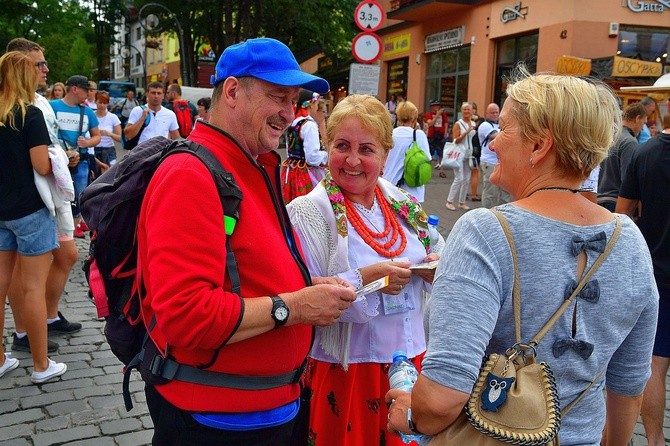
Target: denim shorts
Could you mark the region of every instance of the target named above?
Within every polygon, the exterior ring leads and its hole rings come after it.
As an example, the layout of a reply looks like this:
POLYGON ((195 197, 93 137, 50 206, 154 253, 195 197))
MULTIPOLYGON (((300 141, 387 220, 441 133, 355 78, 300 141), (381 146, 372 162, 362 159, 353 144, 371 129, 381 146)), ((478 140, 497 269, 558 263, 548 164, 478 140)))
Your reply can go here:
POLYGON ((6 221, 0 221, 0 251, 17 251, 20 255, 27 256, 35 256, 47 253, 59 247, 57 236, 57 231, 55 218, 51 216, 47 208, 43 208, 35 212, 24 217, 18 219, 6 221))
POLYGON ((114 147, 95 147, 95 157, 102 162, 110 166, 114 165, 117 161, 116 156, 116 151, 114 147))

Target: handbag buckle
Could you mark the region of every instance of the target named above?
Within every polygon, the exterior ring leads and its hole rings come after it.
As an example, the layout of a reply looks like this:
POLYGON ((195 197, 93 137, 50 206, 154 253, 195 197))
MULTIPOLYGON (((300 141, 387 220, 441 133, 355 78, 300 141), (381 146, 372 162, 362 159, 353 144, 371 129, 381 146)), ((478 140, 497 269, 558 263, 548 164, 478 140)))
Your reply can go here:
POLYGON ((529 364, 529 360, 532 364, 537 354, 536 347, 537 343, 532 342, 528 344, 516 343, 506 351, 505 355, 506 355, 509 362, 514 362, 520 356, 525 366, 529 364))

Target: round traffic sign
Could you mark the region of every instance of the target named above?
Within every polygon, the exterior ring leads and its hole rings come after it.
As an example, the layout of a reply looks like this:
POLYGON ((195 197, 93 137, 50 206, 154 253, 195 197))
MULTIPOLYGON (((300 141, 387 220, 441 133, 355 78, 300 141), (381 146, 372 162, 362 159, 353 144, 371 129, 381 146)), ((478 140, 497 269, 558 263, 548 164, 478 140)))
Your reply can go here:
POLYGON ((354 14, 354 19, 357 26, 363 31, 368 32, 372 32, 380 28, 384 19, 384 11, 380 3, 375 0, 363 0, 357 7, 354 14))
POLYGON ((352 45, 352 53, 357 60, 362 63, 373 63, 381 56, 382 50, 382 42, 379 36, 373 33, 363 32, 357 35, 353 40, 352 45))

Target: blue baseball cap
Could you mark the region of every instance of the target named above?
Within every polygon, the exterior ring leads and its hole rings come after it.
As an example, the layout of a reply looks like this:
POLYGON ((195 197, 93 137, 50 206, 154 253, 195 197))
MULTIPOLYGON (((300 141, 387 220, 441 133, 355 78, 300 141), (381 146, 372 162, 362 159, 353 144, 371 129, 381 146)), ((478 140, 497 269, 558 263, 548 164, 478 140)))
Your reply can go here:
POLYGON ((251 76, 277 85, 295 87, 300 87, 323 94, 327 93, 330 88, 326 80, 302 71, 290 49, 280 41, 269 38, 255 38, 227 47, 216 64, 215 74, 211 76, 211 84, 215 85, 231 76, 238 77, 251 76))

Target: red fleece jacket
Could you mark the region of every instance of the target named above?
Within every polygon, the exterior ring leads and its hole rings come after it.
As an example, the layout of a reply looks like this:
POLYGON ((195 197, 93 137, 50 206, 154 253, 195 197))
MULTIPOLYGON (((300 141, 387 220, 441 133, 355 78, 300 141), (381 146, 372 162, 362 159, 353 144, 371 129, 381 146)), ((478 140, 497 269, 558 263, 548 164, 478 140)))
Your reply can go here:
MULTIPOLYGON (((145 320, 150 320, 155 313, 157 324, 151 335, 161 350, 168 344, 170 355, 179 362, 197 366, 211 365, 208 370, 248 376, 276 375, 298 368, 307 356, 312 340, 312 327, 305 325, 283 327, 237 343, 225 344, 239 326, 244 309, 243 299, 295 291, 304 287, 309 279, 297 249, 287 236, 292 231, 284 216, 282 201, 275 188, 280 159, 276 153, 263 155, 258 162, 220 130, 199 122, 188 138, 207 147, 234 176, 243 194, 239 209, 240 218, 231 239, 232 247, 238 261, 242 295, 233 294, 226 273, 226 237, 223 224, 223 210, 213 179, 204 164, 190 154, 173 154, 163 162, 150 182, 141 210, 139 224, 139 254, 146 291, 143 307, 145 320)), ((217 412, 242 412, 264 410, 280 406, 299 398, 298 384, 267 390, 247 391, 173 381, 155 388, 171 403, 183 410, 217 412)))

